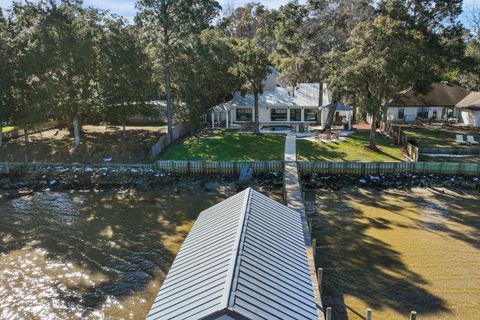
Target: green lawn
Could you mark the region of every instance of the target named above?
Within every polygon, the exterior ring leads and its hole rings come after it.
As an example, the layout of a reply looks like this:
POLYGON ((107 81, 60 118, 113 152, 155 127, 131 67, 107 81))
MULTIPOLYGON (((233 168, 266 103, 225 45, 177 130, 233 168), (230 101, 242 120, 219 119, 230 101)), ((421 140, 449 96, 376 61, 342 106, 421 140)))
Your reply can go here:
POLYGON ((360 131, 346 137, 346 140, 337 142, 328 142, 328 143, 305 140, 297 140, 297 152, 298 160, 303 161, 348 161, 371 162, 379 162, 402 161, 402 151, 384 136, 377 133, 377 145, 381 152, 375 152, 366 148, 369 142, 369 132, 365 131, 360 131))
POLYGON ((414 139, 418 147, 423 148, 450 147, 469 146, 466 144, 462 145, 456 142, 456 134, 464 134, 464 140, 466 140, 466 135, 473 135, 478 142, 480 138, 479 135, 463 131, 447 130, 443 129, 421 128, 406 128, 402 131, 407 135, 409 139, 414 139))
POLYGON ((3 133, 7 133, 14 130, 16 128, 13 126, 4 126, 6 127, 2 127, 2 131, 3 133))
POLYGON ((248 133, 240 133, 236 131, 217 131, 210 136, 200 137, 191 137, 182 143, 171 146, 166 151, 161 157, 162 160, 200 160, 223 161, 243 161, 266 160, 282 160, 284 157, 285 136, 280 134, 261 134, 257 135, 248 133))

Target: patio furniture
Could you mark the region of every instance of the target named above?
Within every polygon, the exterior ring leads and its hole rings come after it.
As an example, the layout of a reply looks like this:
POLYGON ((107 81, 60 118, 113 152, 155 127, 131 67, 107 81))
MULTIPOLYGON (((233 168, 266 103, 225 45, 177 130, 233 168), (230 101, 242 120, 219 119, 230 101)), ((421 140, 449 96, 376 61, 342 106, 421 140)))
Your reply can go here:
POLYGON ((479 142, 475 141, 474 136, 470 135, 467 136, 467 141, 468 143, 477 145, 478 143, 479 142))
POLYGON ((466 143, 463 138, 463 135, 458 135, 457 133, 456 137, 456 141, 460 144, 464 144, 466 143))

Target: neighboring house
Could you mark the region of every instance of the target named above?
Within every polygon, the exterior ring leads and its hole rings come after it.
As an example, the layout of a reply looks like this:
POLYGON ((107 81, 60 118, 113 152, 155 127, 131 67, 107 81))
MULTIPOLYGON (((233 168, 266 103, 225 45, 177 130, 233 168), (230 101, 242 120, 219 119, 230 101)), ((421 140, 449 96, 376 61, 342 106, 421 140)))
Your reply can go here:
POLYGON ((397 122, 409 122, 433 120, 433 121, 460 120, 460 114, 459 109, 454 107, 471 92, 462 87, 444 82, 432 84, 430 89, 426 94, 422 94, 413 89, 402 92, 400 98, 391 102, 387 113, 387 117, 390 121, 397 122))
MULTIPOLYGON (((328 111, 326 108, 330 100, 329 93, 324 84, 322 94, 320 97, 321 87, 319 83, 308 83, 298 84, 294 92, 284 87, 280 86, 278 80, 279 74, 277 70, 273 69, 264 82, 263 94, 259 95, 259 119, 260 127, 265 129, 270 127, 290 125, 314 125, 318 124, 322 125, 328 111)), ((210 120, 212 124, 225 122, 227 128, 236 125, 240 125, 246 122, 251 122, 255 121, 254 102, 254 98, 252 94, 243 95, 239 92, 235 92, 232 100, 214 107, 210 120)), ((348 110, 338 110, 338 118, 347 117, 348 110)))
POLYGON ((166 111, 167 103, 165 100, 155 100, 146 102, 145 103, 145 114, 140 114, 132 115, 127 118, 127 124, 150 124, 167 123, 166 111))
POLYGON ((466 96, 466 97, 456 104, 455 108, 460 115, 464 123, 469 126, 472 127, 480 128, 480 92, 472 92, 466 96))

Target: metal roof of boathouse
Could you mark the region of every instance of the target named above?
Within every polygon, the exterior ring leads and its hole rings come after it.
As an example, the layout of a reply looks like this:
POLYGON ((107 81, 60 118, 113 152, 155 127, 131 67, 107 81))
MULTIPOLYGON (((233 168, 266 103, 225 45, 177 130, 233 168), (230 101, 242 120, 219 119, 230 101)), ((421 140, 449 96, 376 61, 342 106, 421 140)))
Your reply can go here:
POLYGON ((299 213, 283 205, 252 189, 248 188, 201 213, 183 244, 152 306, 147 319, 293 319, 317 319, 317 312, 307 260, 301 217, 299 213))

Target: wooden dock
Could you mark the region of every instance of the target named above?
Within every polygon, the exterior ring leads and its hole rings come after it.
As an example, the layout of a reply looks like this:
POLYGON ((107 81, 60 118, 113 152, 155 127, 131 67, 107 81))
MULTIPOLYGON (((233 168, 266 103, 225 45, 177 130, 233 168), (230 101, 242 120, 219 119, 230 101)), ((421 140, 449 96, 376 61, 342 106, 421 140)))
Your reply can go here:
POLYGON ((289 134, 286 139, 285 144, 284 175, 284 195, 288 207, 300 213, 301 214, 308 262, 314 297, 318 307, 318 318, 322 320, 324 319, 324 312, 321 297, 320 287, 318 283, 317 274, 314 258, 314 250, 309 228, 299 180, 299 175, 296 158, 296 135, 289 134))

